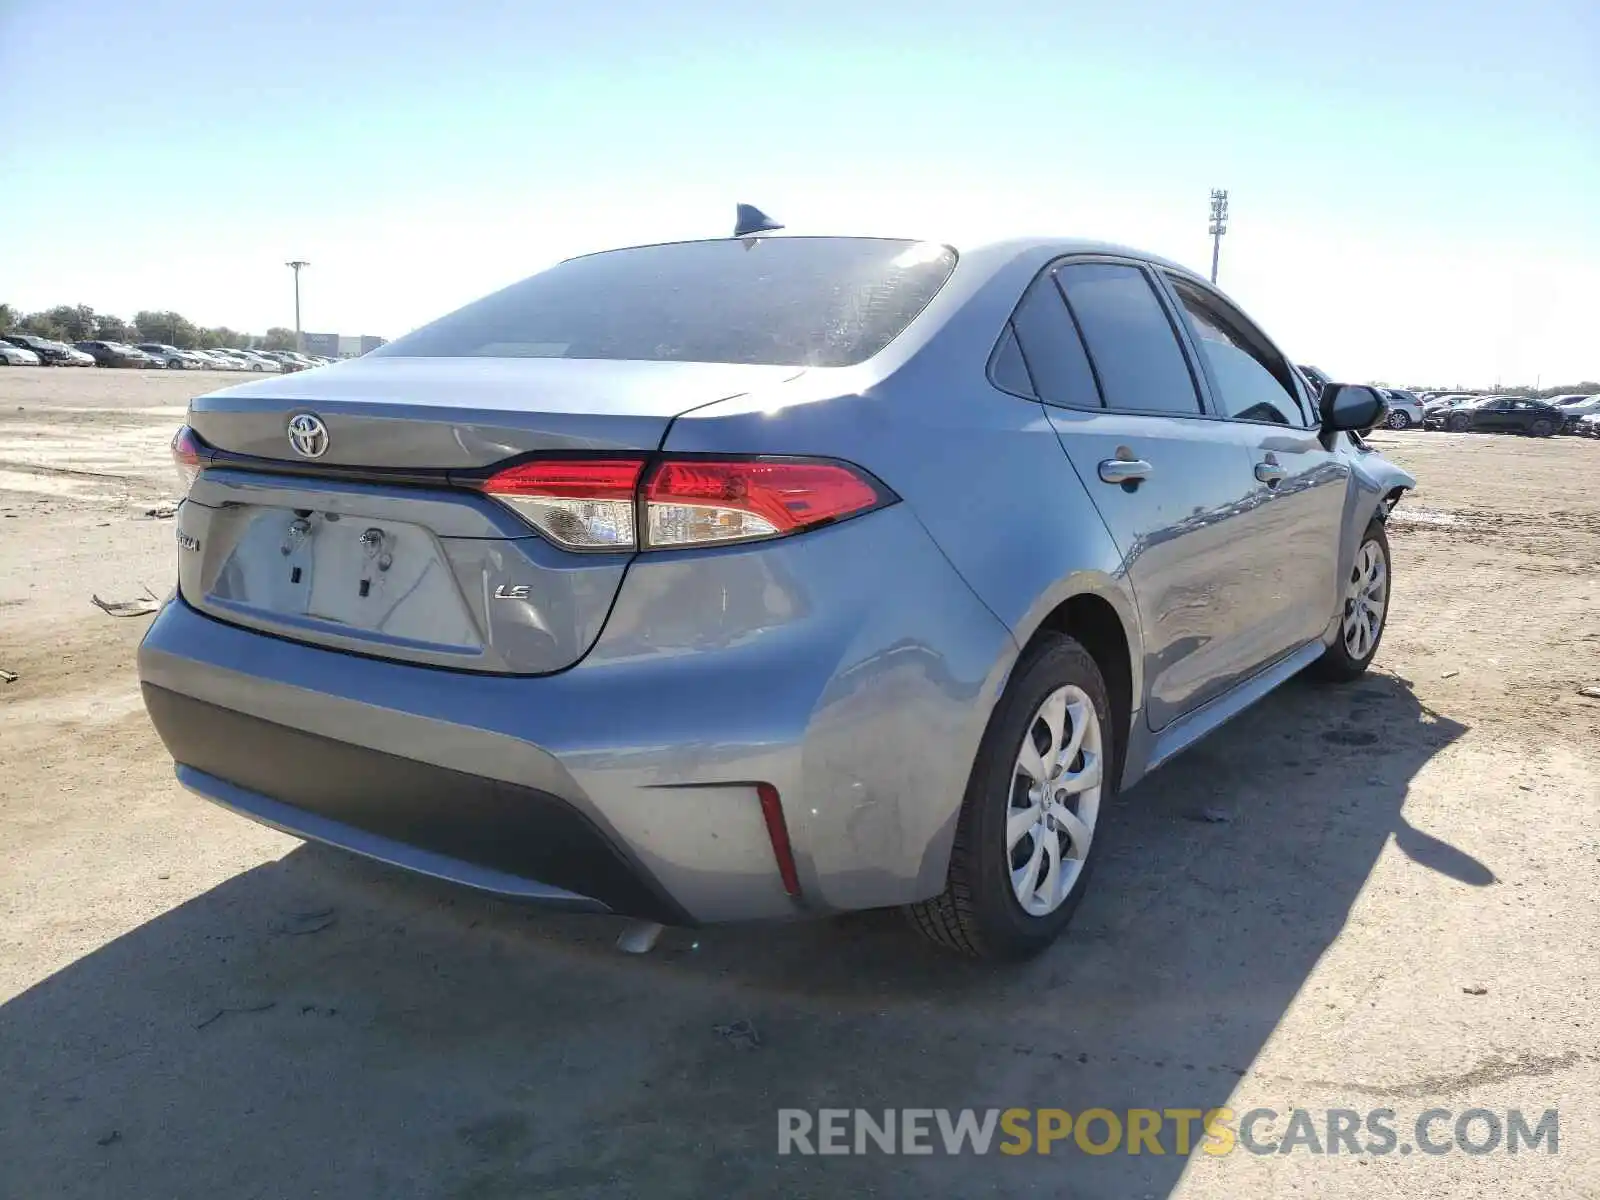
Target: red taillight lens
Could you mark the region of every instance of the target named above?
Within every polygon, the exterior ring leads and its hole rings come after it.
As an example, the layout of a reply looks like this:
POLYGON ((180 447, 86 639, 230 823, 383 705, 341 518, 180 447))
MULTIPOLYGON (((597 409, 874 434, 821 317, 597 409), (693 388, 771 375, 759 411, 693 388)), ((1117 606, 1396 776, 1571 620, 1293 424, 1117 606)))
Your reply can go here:
POLYGON ((634 505, 638 479, 644 464, 642 459, 555 459, 526 462, 503 470, 479 484, 482 490, 507 504, 556 543, 570 549, 595 550, 630 550, 636 548, 634 505))
POLYGON ((657 468, 647 482, 648 544, 654 547, 693 545, 780 536, 872 508, 883 500, 875 485, 844 464, 785 460, 711 461, 668 459, 657 468))
POLYGON ((870 478, 844 464, 795 459, 704 460, 669 457, 658 464, 643 485, 646 529, 635 529, 635 512, 645 460, 641 458, 533 460, 502 470, 476 486, 508 505, 563 548, 585 550, 688 547, 784 536, 870 509, 889 499, 870 478))
POLYGON ((181 485, 180 494, 186 496, 202 468, 204 459, 203 445, 188 426, 184 424, 176 431, 171 442, 171 452, 181 485))

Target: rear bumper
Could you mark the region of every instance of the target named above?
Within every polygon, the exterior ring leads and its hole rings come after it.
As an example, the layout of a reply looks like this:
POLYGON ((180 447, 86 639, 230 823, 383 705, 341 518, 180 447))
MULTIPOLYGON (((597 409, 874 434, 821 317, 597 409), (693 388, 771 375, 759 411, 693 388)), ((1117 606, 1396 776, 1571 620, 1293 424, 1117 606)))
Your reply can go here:
POLYGON ((192 791, 264 824, 389 863, 484 890, 572 910, 629 913, 671 923, 689 923, 689 918, 633 861, 573 807, 549 793, 398 757, 256 718, 145 683, 144 703, 176 761, 179 781, 192 791))
POLYGON ((776 918, 906 903, 942 889, 962 796, 990 708, 1017 650, 1006 629, 976 599, 903 504, 792 540, 703 553, 640 558, 632 566, 600 638, 581 664, 552 676, 489 675, 379 660, 284 640, 206 617, 177 598, 159 613, 138 654, 148 709, 188 788, 269 825, 415 870, 530 900, 680 923, 776 918), (801 887, 797 898, 784 889, 756 784, 777 789, 801 887))

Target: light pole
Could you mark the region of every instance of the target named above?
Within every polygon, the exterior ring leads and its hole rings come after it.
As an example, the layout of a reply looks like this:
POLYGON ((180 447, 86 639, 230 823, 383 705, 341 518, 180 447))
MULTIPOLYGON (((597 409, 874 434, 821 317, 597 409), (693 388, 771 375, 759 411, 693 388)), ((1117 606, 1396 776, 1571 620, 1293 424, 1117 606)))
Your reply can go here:
POLYGON ((1214 285, 1217 280, 1221 237, 1226 233, 1228 214, 1228 191, 1213 189, 1210 194, 1210 222, 1209 231, 1213 238, 1213 255, 1210 280, 1214 285))
MULTIPOLYGON (((297 353, 303 353, 303 337, 301 328, 299 276, 301 268, 311 265, 308 261, 300 260, 293 260, 285 264, 294 271, 295 315, 295 348, 297 353)), ((1213 281, 1215 274, 1213 270, 1213 281)))

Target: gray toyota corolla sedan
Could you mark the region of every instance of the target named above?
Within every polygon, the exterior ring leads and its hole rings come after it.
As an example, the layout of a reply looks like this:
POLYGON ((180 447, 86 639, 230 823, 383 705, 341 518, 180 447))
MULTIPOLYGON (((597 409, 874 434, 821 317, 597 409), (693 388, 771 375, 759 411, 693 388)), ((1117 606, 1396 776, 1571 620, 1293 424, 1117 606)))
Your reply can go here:
POLYGON ((1360 675, 1378 648, 1390 596, 1385 516, 1414 480, 1349 435, 1379 420, 1384 401, 1368 387, 1329 385, 1314 398, 1287 357, 1230 300, 1183 267, 1102 243, 1032 240, 963 249, 905 240, 752 236, 614 250, 564 262, 346 364, 224 389, 195 400, 172 448, 188 488, 177 518, 179 582, 138 656, 146 705, 188 789, 265 824, 434 876, 556 907, 691 924, 902 906, 934 940, 972 954, 1017 958, 1048 946, 1075 910, 1115 795, 1307 666, 1334 680, 1360 675))

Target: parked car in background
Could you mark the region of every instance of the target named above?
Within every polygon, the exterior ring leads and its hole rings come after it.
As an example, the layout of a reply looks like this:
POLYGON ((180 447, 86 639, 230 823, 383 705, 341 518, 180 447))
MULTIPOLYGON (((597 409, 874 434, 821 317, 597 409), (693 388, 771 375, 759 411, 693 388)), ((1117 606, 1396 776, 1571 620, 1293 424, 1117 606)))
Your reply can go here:
POLYGON ((1477 395, 1459 394, 1439 394, 1424 402, 1423 408, 1424 416, 1424 428, 1433 428, 1428 419, 1435 413, 1478 399, 1477 395))
POLYGON ((1588 395, 1577 394, 1552 398, 1548 401, 1562 416, 1562 429, 1567 432, 1572 432, 1573 428, 1580 419, 1591 414, 1600 413, 1600 394, 1588 395))
POLYGON ((1430 427, 1441 427, 1454 432, 1515 432, 1547 437, 1561 429, 1562 418, 1559 410, 1545 402, 1521 397, 1489 396, 1451 407, 1435 409, 1426 418, 1430 427))
POLYGON ((1423 425, 1423 402, 1415 394, 1406 389, 1380 389, 1389 405, 1383 423, 1387 428, 1401 430, 1423 425))
POLYGON ((140 343, 135 347, 152 358, 161 366, 168 369, 195 369, 201 364, 190 352, 181 350, 172 345, 156 343, 140 343))
POLYGON ((1297 369, 1314 384, 1315 388, 1319 390, 1328 385, 1331 381, 1330 377, 1324 372, 1313 366, 1302 364, 1297 369))
POLYGON ((275 362, 282 373, 291 373, 307 369, 308 364, 300 360, 292 352, 284 351, 263 350, 255 352, 263 357, 275 362))
POLYGON ((76 348, 93 357, 95 364, 101 367, 145 369, 161 365, 155 359, 134 347, 123 343, 105 340, 87 340, 74 343, 76 348))
POLYGON ((23 346, 18 345, 7 339, 0 339, 0 364, 11 366, 36 366, 41 365, 41 358, 36 352, 23 346))
POLYGON ((280 365, 274 360, 266 357, 258 352, 233 348, 224 348, 218 352, 229 356, 241 362, 247 370, 259 373, 278 373, 281 369, 280 365))
POLYGON ((245 369, 244 364, 216 350, 196 349, 189 352, 200 359, 203 367, 207 369, 226 371, 240 371, 245 369))
POLYGON ((1600 412, 1593 412, 1576 418, 1568 428, 1568 432, 1581 436, 1596 438, 1600 438, 1600 412))
POLYGON ((536 904, 685 924, 799 917, 902 904, 930 939, 967 955, 1020 959, 1050 946, 1077 909, 1119 792, 1308 667, 1327 680, 1356 680, 1376 655, 1393 593, 1385 517, 1416 479, 1347 436, 1382 419, 1385 403, 1372 387, 1329 384, 1314 396, 1265 333, 1226 297, 1187 269, 1122 247, 1029 239, 966 249, 882 237, 752 237, 618 249, 565 261, 321 376, 256 380, 195 399, 171 446, 188 495, 178 510, 178 587, 149 628, 138 655, 144 702, 186 788, 284 831, 536 904))
POLYGON ((83 355, 63 343, 28 333, 12 332, 3 336, 5 342, 35 354, 42 365, 59 366, 75 366, 83 355))

